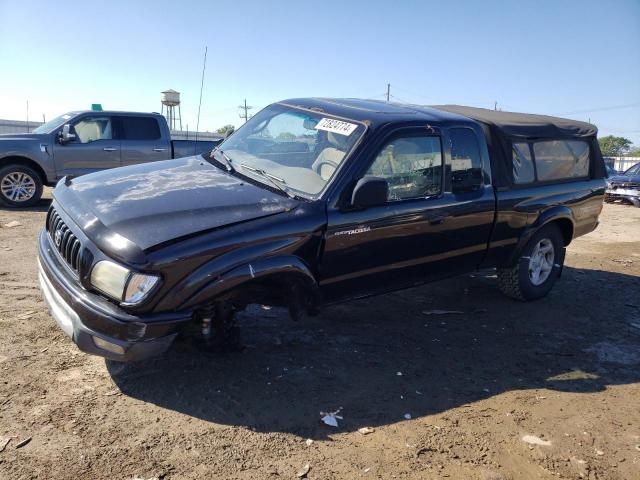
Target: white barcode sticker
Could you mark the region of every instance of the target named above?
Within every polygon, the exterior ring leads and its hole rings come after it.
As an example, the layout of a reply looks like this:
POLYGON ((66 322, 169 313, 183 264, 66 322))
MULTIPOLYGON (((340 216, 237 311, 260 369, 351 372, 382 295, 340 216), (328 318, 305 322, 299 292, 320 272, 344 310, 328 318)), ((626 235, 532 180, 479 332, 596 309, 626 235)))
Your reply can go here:
POLYGON ((315 127, 315 129, 320 130, 336 133, 341 135, 348 136, 356 129, 358 125, 343 121, 327 118, 322 118, 319 123, 315 127))

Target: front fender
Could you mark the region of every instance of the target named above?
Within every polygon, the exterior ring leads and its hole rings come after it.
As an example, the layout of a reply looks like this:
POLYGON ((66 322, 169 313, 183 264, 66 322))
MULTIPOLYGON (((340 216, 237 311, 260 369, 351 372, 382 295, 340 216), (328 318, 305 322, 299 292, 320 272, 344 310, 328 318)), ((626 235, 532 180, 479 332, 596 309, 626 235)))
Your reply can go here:
POLYGON ((304 261, 293 255, 285 255, 281 256, 266 257, 241 265, 222 275, 204 287, 178 308, 183 309, 192 309, 212 303, 215 299, 236 288, 253 281, 275 276, 290 279, 295 278, 300 281, 312 292, 317 292, 318 288, 316 279, 304 261))
POLYGON ((508 265, 515 265, 522 251, 531 238, 542 228, 550 223, 555 221, 570 222, 572 232, 575 226, 575 221, 573 213, 571 209, 564 205, 558 205, 549 208, 540 213, 534 222, 525 228, 518 241, 514 250, 509 258, 508 265))

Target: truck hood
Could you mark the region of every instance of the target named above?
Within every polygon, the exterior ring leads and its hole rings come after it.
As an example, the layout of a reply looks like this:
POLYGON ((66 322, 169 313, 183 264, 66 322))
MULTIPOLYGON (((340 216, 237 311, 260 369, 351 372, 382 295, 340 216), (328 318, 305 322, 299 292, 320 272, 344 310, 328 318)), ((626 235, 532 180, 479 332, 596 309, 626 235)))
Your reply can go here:
POLYGON ((640 175, 615 175, 607 179, 609 183, 621 184, 632 183, 636 184, 640 182, 640 175))
POLYGON ((281 213, 295 208, 300 202, 254 185, 231 175, 211 164, 200 155, 178 159, 142 164, 99 172, 60 182, 54 191, 54 197, 60 206, 105 253, 118 254, 107 246, 126 240, 133 243, 138 248, 123 248, 130 253, 123 260, 140 260, 140 253, 151 247, 197 233, 281 213), (134 255, 134 250, 138 250, 138 255, 134 255))

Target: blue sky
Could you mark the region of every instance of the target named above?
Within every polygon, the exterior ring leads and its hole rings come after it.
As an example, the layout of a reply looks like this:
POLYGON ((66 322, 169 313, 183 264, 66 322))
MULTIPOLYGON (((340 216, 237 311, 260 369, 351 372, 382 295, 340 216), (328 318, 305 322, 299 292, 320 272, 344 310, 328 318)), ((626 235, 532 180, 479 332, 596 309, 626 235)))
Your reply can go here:
POLYGON ((494 100, 505 110, 562 115, 598 124, 601 134, 625 135, 640 146, 640 1, 446 1, 224 1, 113 1, 100 2, 0 0, 0 118, 25 119, 27 99, 31 119, 39 119, 100 103, 108 109, 160 111, 159 93, 169 87, 182 92, 183 127, 195 128, 204 45, 209 48, 199 129, 211 130, 228 123, 240 124, 237 107, 245 97, 256 110, 280 99, 301 96, 338 96, 382 99, 389 81, 393 100, 424 104, 455 103, 492 108, 494 100))

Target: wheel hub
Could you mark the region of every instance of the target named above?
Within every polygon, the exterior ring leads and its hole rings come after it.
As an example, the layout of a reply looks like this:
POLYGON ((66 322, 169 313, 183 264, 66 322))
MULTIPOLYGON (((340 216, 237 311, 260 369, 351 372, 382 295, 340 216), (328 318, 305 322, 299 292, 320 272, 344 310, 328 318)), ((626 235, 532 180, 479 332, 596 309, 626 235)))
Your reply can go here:
POLYGON ((24 202, 30 200, 34 195, 36 191, 36 182, 29 174, 22 172, 11 172, 4 176, 1 182, 0 187, 3 196, 8 199, 15 202, 24 202))
POLYGON ((528 272, 529 272, 529 277, 532 284, 538 286, 544 283, 550 275, 554 265, 555 254, 553 244, 550 239, 544 238, 539 241, 534 248, 530 256, 528 272))

